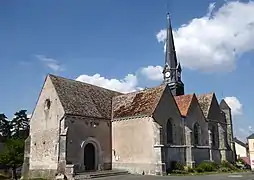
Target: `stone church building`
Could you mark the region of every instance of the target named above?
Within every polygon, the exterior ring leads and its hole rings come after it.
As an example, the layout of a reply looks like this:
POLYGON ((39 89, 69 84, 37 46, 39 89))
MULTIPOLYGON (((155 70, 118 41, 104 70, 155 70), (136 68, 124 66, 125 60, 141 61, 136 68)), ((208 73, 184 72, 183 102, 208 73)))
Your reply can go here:
POLYGON ((181 79, 182 68, 177 60, 169 15, 168 18, 167 37, 166 44, 165 63, 163 72, 164 80, 159 86, 125 94, 85 83, 49 74, 46 78, 30 121, 30 134, 26 142, 23 175, 32 177, 47 176, 53 176, 59 169, 63 169, 67 175, 76 172, 108 170, 113 169, 127 170, 131 173, 158 175, 164 175, 175 161, 192 167, 207 159, 218 163, 224 160, 235 161, 235 153, 234 149, 231 110, 224 100, 218 101, 215 93, 199 94, 184 94, 184 84, 181 79))

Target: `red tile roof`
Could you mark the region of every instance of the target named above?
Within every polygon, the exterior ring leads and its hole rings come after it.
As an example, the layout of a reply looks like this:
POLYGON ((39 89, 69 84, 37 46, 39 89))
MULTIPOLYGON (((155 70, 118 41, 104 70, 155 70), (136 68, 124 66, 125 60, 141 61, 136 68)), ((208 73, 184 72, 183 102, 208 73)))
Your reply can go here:
POLYGON ((126 94, 114 97, 113 100, 113 117, 116 118, 130 117, 134 116, 145 115, 151 115, 154 111, 166 87, 165 85, 161 85, 154 88, 150 88, 140 91, 126 94))
POLYGON ((189 94, 185 95, 177 96, 174 97, 177 105, 180 111, 182 116, 187 116, 188 111, 190 107, 192 100, 194 96, 194 94, 189 94))

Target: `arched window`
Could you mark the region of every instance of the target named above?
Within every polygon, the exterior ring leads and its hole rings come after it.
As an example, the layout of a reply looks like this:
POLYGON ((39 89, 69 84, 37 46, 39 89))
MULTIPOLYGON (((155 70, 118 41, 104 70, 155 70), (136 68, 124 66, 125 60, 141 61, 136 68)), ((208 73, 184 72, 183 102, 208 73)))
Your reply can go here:
POLYGON ((173 143, 173 126, 171 121, 170 118, 167 122, 167 143, 169 144, 173 143))
POLYGON ((228 147, 229 143, 228 142, 228 136, 226 131, 224 131, 223 135, 224 133, 224 139, 225 147, 228 147))
POLYGON ((194 141, 194 145, 199 145, 200 143, 200 127, 198 123, 195 123, 193 129, 194 141))
POLYGON ((214 126, 213 125, 211 133, 212 137, 212 146, 214 147, 216 144, 216 138, 215 133, 216 135, 216 130, 214 126))

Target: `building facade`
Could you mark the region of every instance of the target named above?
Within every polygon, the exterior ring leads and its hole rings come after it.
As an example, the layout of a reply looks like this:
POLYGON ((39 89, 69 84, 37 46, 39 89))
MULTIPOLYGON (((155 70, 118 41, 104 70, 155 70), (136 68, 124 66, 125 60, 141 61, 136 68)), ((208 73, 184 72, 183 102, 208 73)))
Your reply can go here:
POLYGON ((248 157, 247 147, 247 143, 245 143, 240 140, 236 138, 233 139, 235 144, 236 156, 239 158, 244 157, 248 157))
POLYGON ((95 171, 117 169, 126 170, 132 173, 144 174, 163 175, 171 168, 174 161, 192 167, 208 159, 219 163, 221 160, 234 161, 233 136, 231 110, 224 100, 218 102, 215 93, 197 95, 194 93, 185 95, 184 84, 181 79, 182 68, 177 60, 169 15, 168 19, 165 62, 163 72, 164 80, 160 86, 145 89, 140 91, 124 94, 89 84, 60 77, 50 74, 46 78, 30 121, 30 135, 26 142, 26 153, 23 171, 23 176, 35 177, 46 176, 51 176, 60 171, 66 174, 72 174, 76 172, 95 171))

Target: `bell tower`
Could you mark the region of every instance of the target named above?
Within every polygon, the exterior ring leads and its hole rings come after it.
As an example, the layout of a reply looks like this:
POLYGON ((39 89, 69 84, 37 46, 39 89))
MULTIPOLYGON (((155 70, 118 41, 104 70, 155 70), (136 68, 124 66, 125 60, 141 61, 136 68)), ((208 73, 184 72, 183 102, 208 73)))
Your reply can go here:
POLYGON ((180 64, 177 60, 174 42, 172 29, 170 17, 169 12, 167 15, 167 29, 166 46, 165 59, 165 63, 163 71, 164 83, 168 85, 170 87, 171 91, 174 96, 184 95, 184 85, 181 79, 181 77, 182 69, 180 64))

